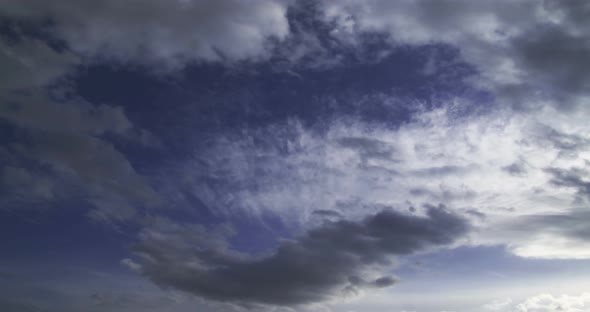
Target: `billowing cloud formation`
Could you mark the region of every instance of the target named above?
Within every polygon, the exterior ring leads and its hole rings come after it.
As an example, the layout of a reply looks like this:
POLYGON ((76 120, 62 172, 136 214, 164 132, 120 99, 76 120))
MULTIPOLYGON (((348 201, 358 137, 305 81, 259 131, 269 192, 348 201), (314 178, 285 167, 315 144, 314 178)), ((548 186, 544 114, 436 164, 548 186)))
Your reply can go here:
POLYGON ((252 258, 229 250, 225 238, 229 233, 227 226, 208 231, 202 226, 185 226, 159 220, 142 231, 136 251, 141 259, 141 272, 160 284, 175 287, 206 298, 241 303, 284 305, 293 305, 317 302, 329 299, 333 296, 363 288, 380 288, 392 285, 396 280, 389 276, 374 276, 376 269, 389 265, 392 256, 406 255, 451 243, 466 234, 469 228, 467 221, 441 207, 426 206, 426 216, 407 215, 391 210, 384 210, 359 221, 341 221, 328 222, 308 232, 295 240, 283 242, 274 254, 260 258, 252 258))
POLYGON ((267 45, 270 38, 282 39, 289 33, 289 26, 285 16, 287 1, 277 0, 264 0, 246 1, 234 0, 212 1, 194 0, 106 1, 61 1, 50 3, 40 0, 26 0, 24 1, 3 3, 0 13, 12 17, 42 21, 48 18, 52 23, 52 31, 54 35, 63 40, 75 51, 87 56, 103 57, 125 63, 151 62, 170 67, 178 67, 194 61, 205 61, 224 60, 233 61, 251 58, 263 58, 268 56, 267 45))

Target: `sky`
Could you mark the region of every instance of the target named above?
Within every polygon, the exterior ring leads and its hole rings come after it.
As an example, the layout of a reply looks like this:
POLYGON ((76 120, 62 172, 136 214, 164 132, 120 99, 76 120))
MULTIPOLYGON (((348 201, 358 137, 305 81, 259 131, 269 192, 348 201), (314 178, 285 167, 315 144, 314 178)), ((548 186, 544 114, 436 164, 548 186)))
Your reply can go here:
POLYGON ((0 0, 0 310, 8 312, 254 312, 588 312, 590 307, 590 3, 582 0, 326 0, 0 0))

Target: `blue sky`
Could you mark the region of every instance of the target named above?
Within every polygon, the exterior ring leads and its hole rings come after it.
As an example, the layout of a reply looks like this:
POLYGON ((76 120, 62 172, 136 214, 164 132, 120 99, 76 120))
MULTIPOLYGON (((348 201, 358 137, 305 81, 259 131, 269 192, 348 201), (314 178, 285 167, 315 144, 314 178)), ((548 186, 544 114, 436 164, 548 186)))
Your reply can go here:
POLYGON ((581 312, 590 310, 590 125, 589 5, 582 1, 352 0, 322 1, 292 0, 155 0, 57 1, 0 1, 0 242, 0 309, 4 311, 150 311, 453 312, 470 311, 537 312, 554 311, 581 312))

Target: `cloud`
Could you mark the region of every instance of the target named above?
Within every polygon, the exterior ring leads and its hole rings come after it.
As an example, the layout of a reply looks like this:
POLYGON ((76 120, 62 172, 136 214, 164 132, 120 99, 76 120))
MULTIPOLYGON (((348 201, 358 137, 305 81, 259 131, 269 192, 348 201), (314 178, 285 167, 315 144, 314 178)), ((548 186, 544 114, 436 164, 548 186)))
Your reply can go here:
POLYGON ((315 215, 326 218, 339 218, 343 216, 338 212, 333 210, 332 210, 316 210, 312 212, 315 215))
POLYGON ((20 204, 27 203, 42 203, 45 201, 54 199, 56 195, 56 186, 53 180, 46 176, 36 174, 24 168, 20 167, 7 166, 2 169, 0 176, 0 185, 3 191, 1 193, 3 198, 0 202, 6 207, 12 207, 16 203, 20 204))
POLYGON ((529 298, 515 307, 515 311, 520 312, 547 312, 552 311, 575 312, 582 312, 587 310, 590 305, 590 293, 584 293, 578 296, 572 295, 566 295, 556 296, 549 294, 540 294, 529 298))
POLYGON ((8 90, 16 90, 27 89, 33 87, 40 87, 61 77, 80 61, 75 56, 69 53, 61 53, 53 49, 45 42, 38 39, 23 37, 12 43, 4 37, 0 35, 0 66, 4 68, 3 72, 0 76, 0 92, 5 92, 8 90))
POLYGON ((584 205, 586 176, 570 168, 586 168, 589 155, 583 145, 590 132, 584 115, 573 115, 548 107, 533 114, 513 114, 511 110, 499 110, 482 115, 455 116, 453 104, 442 108, 415 114, 412 120, 393 128, 366 121, 338 119, 323 123, 321 131, 303 125, 296 121, 249 129, 236 134, 219 135, 203 141, 202 145, 195 148, 194 159, 166 172, 177 172, 173 183, 177 189, 196 198, 215 215, 231 219, 244 217, 259 221, 270 215, 278 217, 289 230, 295 231, 308 228, 318 222, 316 210, 328 210, 336 212, 346 219, 358 220, 384 206, 404 210, 431 202, 440 202, 469 216, 478 228, 471 241, 473 245, 506 244, 519 256, 553 258, 582 257, 570 238, 556 231, 544 232, 542 226, 531 228, 530 233, 525 231, 498 233, 513 220, 522 217, 526 229, 527 216, 563 214, 584 205), (538 248, 545 240, 558 242, 559 249, 538 248), (576 173, 573 179, 563 179, 555 172, 576 173), (531 238, 545 236, 539 241, 531 238))
POLYGON ((295 239, 283 242, 274 254, 257 258, 230 251, 226 241, 231 234, 226 227, 207 229, 201 226, 178 225, 162 219, 143 229, 139 236, 139 242, 135 249, 141 261, 141 272, 160 285, 171 286, 210 299, 247 304, 262 304, 290 306, 324 301, 347 292, 368 288, 378 288, 387 287, 395 283, 395 278, 374 275, 391 264, 392 257, 410 254, 450 244, 468 233, 469 225, 466 220, 450 212, 443 206, 425 206, 426 216, 409 215, 391 210, 384 210, 358 221, 343 220, 327 222, 295 239))
POLYGON ((495 300, 483 306, 484 309, 494 311, 501 311, 508 307, 512 302, 512 298, 503 298, 505 299, 501 299, 495 300))
POLYGON ((370 161, 372 159, 380 159, 394 161, 393 156, 394 152, 393 147, 385 142, 375 139, 364 137, 345 137, 337 139, 337 142, 343 147, 351 149, 357 151, 364 162, 370 161))
POLYGON ((332 32, 335 37, 350 42, 364 33, 373 32, 387 33, 393 45, 425 45, 438 42, 459 48, 465 60, 476 67, 480 73, 477 84, 490 90, 498 100, 520 109, 527 109, 549 104, 564 110, 571 110, 586 103, 589 93, 588 64, 585 59, 590 47, 587 43, 590 25, 581 17, 590 13, 590 7, 575 1, 486 1, 475 3, 465 0, 423 1, 398 1, 394 2, 383 0, 364 1, 349 0, 323 3, 325 18, 339 26, 332 32))
POLYGON ((6 16, 31 21, 41 21, 48 19, 52 21, 50 33, 60 39, 64 40, 71 49, 87 57, 98 57, 123 63, 138 63, 157 64, 170 68, 177 68, 189 63, 203 61, 235 61, 268 57, 269 39, 282 39, 289 34, 289 26, 286 16, 288 1, 276 0, 259 0, 246 2, 237 0, 210 1, 192 0, 164 1, 160 0, 140 1, 135 0, 119 1, 103 1, 99 4, 93 1, 60 1, 50 4, 40 0, 26 0, 16 3, 5 4, 0 12, 6 16))
POLYGON ((590 172, 587 170, 576 168, 565 169, 559 168, 549 168, 545 170, 552 175, 551 183, 556 186, 561 187, 566 187, 575 189, 578 196, 580 196, 583 200, 590 201, 590 181, 587 180, 590 175, 590 172))
POLYGON ((80 198, 95 208, 89 215, 95 220, 127 220, 135 215, 137 206, 148 207, 157 201, 156 193, 119 150, 105 138, 108 134, 139 145, 146 144, 149 133, 135 126, 130 122, 122 108, 103 104, 95 105, 75 96, 65 96, 58 87, 48 87, 67 75, 78 62, 77 58, 66 52, 60 52, 43 41, 21 35, 10 41, 1 36, 0 51, 4 54, 2 60, 11 76, 1 76, 6 82, 0 90, 0 122, 10 127, 17 135, 4 138, 8 141, 0 156, 3 162, 2 186, 11 194, 5 194, 4 207, 14 207, 37 202, 56 202, 61 199, 80 198))
POLYGON ((519 160, 519 161, 513 163, 509 165, 502 168, 504 171, 511 175, 516 176, 526 176, 527 170, 527 164, 523 160, 519 160))
MULTIPOLYGON (((139 203, 145 206, 153 205, 157 200, 157 195, 148 183, 135 170, 123 154, 116 149, 111 143, 101 137, 105 132, 125 137, 133 127, 120 109, 104 106, 95 106, 84 101, 66 102, 53 101, 40 94, 33 93, 29 96, 21 94, 4 96, 0 118, 26 135, 26 140, 13 142, 9 147, 8 152, 15 160, 15 165, 31 161, 39 166, 49 166, 50 170, 44 169, 43 178, 47 190, 51 189, 50 185, 58 185, 61 193, 71 197, 72 193, 82 191, 83 198, 98 209, 91 214, 95 219, 106 220, 110 219, 119 220, 128 219, 134 215, 135 205, 139 203)), ((35 188, 28 191, 29 199, 43 194, 32 192, 35 188)), ((22 180, 11 179, 4 182, 16 186, 18 181, 22 180)), ((47 201, 53 198, 44 196, 47 201)))
POLYGON ((523 215, 491 225, 497 229, 490 229, 488 235, 496 236, 497 241, 504 241, 512 252, 520 256, 527 257, 551 259, 590 259, 590 254, 587 249, 590 245, 590 215, 586 209, 575 209, 556 213, 544 213, 523 215))

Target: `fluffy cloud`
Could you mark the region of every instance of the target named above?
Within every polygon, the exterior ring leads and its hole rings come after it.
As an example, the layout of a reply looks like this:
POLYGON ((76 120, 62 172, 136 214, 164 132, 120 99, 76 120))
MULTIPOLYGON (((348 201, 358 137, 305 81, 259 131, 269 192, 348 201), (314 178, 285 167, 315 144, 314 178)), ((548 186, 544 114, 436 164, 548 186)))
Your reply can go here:
POLYGON ((578 296, 566 295, 556 296, 549 294, 541 294, 527 299, 523 302, 517 305, 514 311, 523 312, 547 312, 552 311, 575 312, 580 312, 587 311, 590 306, 590 293, 585 293, 578 296))
POLYGON ((340 220, 327 222, 294 240, 283 242, 274 254, 257 258, 228 250, 227 236, 232 232, 225 226, 210 229, 200 226, 178 225, 165 220, 157 220, 140 233, 140 240, 135 249, 141 260, 141 272, 160 284, 184 290, 206 298, 245 304, 296 305, 323 301, 342 294, 366 288, 383 288, 394 284, 396 279, 389 276, 375 276, 379 269, 390 265, 391 257, 410 254, 453 243, 468 231, 469 226, 466 220, 450 212, 444 207, 425 206, 426 216, 411 215, 389 210, 384 210, 359 221, 340 220))
POLYGON ((196 0, 104 1, 97 3, 93 1, 59 1, 50 4, 40 0, 27 0, 18 2, 4 3, 0 12, 12 18, 23 18, 33 21, 41 21, 48 19, 52 21, 52 34, 65 41, 75 51, 91 57, 102 57, 124 63, 146 62, 150 64, 155 63, 174 68, 191 62, 219 60, 234 61, 253 58, 263 58, 268 56, 268 42, 270 38, 283 39, 289 32, 289 27, 286 17, 287 1, 277 0, 266 0, 246 1, 236 0, 210 1, 196 0))

